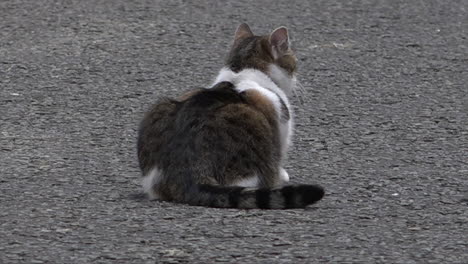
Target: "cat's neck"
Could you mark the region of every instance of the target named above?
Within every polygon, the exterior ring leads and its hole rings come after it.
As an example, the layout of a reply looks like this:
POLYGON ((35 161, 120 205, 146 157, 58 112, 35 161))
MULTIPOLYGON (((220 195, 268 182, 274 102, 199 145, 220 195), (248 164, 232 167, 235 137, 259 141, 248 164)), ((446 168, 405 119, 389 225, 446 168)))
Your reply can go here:
MULTIPOLYGON (((245 69, 239 72, 234 72, 227 67, 223 67, 220 71, 214 82, 213 86, 218 83, 225 81, 230 82, 237 86, 243 82, 247 81, 256 83, 262 87, 267 89, 278 95, 283 101, 287 102, 288 100, 287 96, 284 90, 278 86, 276 82, 273 80, 266 74, 259 70, 253 69, 245 69)), ((290 88, 291 87, 286 87, 286 90, 290 88)))

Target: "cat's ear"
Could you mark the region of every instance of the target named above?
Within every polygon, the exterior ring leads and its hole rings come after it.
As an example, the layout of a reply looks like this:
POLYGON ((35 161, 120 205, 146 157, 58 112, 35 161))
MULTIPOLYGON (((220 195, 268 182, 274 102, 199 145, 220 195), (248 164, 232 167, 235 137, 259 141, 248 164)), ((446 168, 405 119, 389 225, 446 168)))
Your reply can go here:
POLYGON ((254 35, 250 29, 250 27, 245 23, 243 23, 239 25, 235 33, 234 42, 235 43, 237 43, 245 38, 254 36, 254 35))
POLYGON ((286 27, 280 27, 276 29, 270 34, 269 41, 272 48, 274 58, 276 59, 287 53, 289 49, 290 44, 289 41, 288 31, 286 27))

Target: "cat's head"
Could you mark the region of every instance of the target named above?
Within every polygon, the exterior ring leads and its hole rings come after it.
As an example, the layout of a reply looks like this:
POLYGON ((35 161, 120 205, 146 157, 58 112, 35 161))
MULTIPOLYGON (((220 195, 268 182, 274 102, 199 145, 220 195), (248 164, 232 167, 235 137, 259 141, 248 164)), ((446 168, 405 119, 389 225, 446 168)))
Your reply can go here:
POLYGON ((268 75, 281 89, 288 93, 296 86, 296 68, 297 60, 290 46, 288 31, 286 27, 280 27, 271 32, 269 35, 258 36, 254 35, 247 24, 243 23, 236 29, 234 40, 226 64, 232 71, 237 72, 247 69, 256 69, 261 71, 268 75))

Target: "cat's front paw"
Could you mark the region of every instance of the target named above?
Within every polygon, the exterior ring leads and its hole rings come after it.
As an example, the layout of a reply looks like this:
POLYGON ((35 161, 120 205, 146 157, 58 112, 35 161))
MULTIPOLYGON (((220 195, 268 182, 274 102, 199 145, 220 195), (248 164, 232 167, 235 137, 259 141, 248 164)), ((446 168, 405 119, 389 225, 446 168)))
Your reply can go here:
POLYGON ((286 172, 284 168, 280 168, 279 174, 280 178, 280 180, 284 183, 290 182, 289 181, 289 176, 287 172, 286 172))

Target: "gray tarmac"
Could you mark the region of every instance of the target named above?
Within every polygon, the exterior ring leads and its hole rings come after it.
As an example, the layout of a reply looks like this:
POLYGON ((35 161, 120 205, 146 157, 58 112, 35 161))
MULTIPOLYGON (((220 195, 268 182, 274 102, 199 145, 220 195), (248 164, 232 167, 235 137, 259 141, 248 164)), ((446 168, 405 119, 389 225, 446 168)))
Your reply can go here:
POLYGON ((11 0, 0 2, 0 263, 405 263, 468 263, 468 1, 265 1, 81 1, 11 0), (255 33, 266 33, 279 26, 288 26, 300 62, 299 77, 305 90, 294 97, 296 128, 294 141, 286 168, 294 182, 317 183, 325 187, 327 194, 321 202, 304 210, 267 211, 202 208, 148 200, 141 193, 139 182, 140 176, 135 151, 137 127, 142 115, 157 98, 176 95, 191 88, 207 87, 221 66, 236 27, 240 22, 248 22, 255 33))

